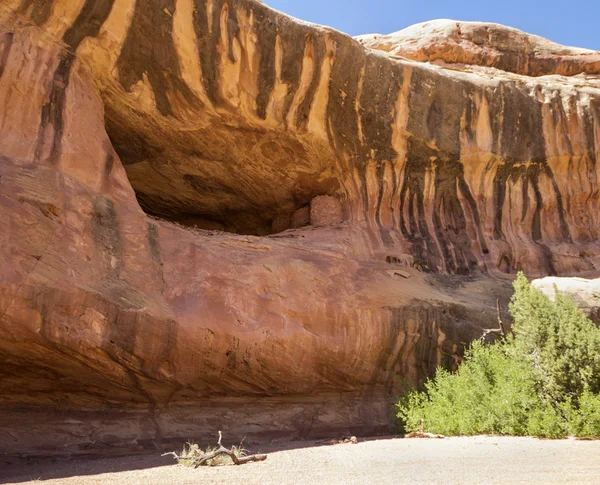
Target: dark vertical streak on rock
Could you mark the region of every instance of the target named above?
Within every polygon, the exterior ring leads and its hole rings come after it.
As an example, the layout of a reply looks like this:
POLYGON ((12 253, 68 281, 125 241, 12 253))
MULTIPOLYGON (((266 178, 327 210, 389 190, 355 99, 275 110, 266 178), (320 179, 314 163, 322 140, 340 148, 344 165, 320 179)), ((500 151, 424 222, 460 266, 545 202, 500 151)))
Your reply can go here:
POLYGON ((94 210, 92 224, 94 237, 100 253, 105 255, 104 262, 106 272, 111 275, 118 276, 122 267, 122 251, 119 224, 116 210, 113 201, 102 195, 98 195, 94 201, 94 210))
POLYGON ((151 256, 154 262, 162 265, 162 259, 159 245, 158 240, 158 231, 156 225, 150 221, 148 221, 147 229, 148 233, 148 241, 151 252, 151 256))
POLYGON ((474 93, 470 96, 468 95, 472 93, 470 93, 463 90, 466 104, 464 112, 465 121, 464 126, 464 132, 468 140, 468 144, 476 144, 477 135, 476 130, 474 127, 474 121, 477 117, 478 109, 477 103, 473 102, 474 93))
POLYGON ((427 70, 414 70, 411 78, 410 93, 408 101, 410 114, 407 129, 412 135, 424 141, 433 142, 437 153, 443 154, 444 159, 460 160, 460 136, 461 118, 469 106, 467 94, 471 94, 459 80, 446 77, 439 77, 427 70))
POLYGON ((424 200, 426 171, 431 169, 430 157, 431 151, 423 142, 410 137, 407 146, 407 158, 400 196, 400 227, 403 235, 412 245, 412 251, 416 262, 421 265, 427 270, 437 271, 442 264, 439 252, 427 225, 424 200), (408 202, 408 221, 405 220, 405 206, 408 202))
POLYGON ((467 223, 464 211, 458 197, 458 182, 463 174, 463 167, 459 162, 449 159, 438 164, 435 171, 435 185, 436 189, 433 212, 433 221, 436 235, 444 256, 447 269, 451 272, 455 272, 459 274, 467 274, 477 267, 477 260, 471 250, 471 242, 467 233, 467 223))
MULTIPOLYGON (((542 243, 542 222, 541 213, 544 204, 539 182, 541 176, 546 177, 552 184, 556 201, 562 239, 566 242, 572 241, 566 219, 563 198, 551 169, 546 160, 546 150, 543 129, 541 103, 535 98, 528 95, 514 83, 502 84, 500 100, 495 100, 491 105, 492 119, 502 113, 502 142, 498 147, 505 163, 498 168, 494 180, 493 200, 494 204, 494 239, 505 240, 502 230, 503 209, 506 193, 506 186, 509 181, 517 182, 520 178, 522 182, 522 207, 521 220, 524 221, 530 208, 529 195, 530 185, 534 192, 536 205, 532 221, 531 236, 533 241, 542 249, 548 274, 556 274, 550 249, 542 243), (509 105, 512 109, 503 109, 509 105)), ((552 104, 553 122, 562 129, 562 134, 568 142, 568 131, 560 100, 554 100, 552 104)), ((572 150, 570 142, 568 148, 572 150)), ((500 265, 504 261, 501 257, 500 265)))
POLYGON ((597 154, 594 123, 600 123, 600 110, 598 109, 599 103, 595 100, 591 100, 589 109, 585 110, 587 119, 586 126, 586 136, 590 149, 590 163, 587 170, 588 179, 592 185, 592 189, 586 200, 586 205, 590 203, 593 200, 597 200, 599 194, 598 181, 598 177, 596 168, 598 159, 597 154))
MULTIPOLYGON (((451 273, 457 272, 457 267, 446 240, 440 216, 440 211, 444 210, 444 205, 445 199, 441 196, 440 192, 436 190, 434 201, 434 208, 432 214, 433 224, 437 238, 441 248, 446 270, 451 273)), ((438 170, 436 168, 436 180, 438 170)))
POLYGON ((87 37, 96 37, 111 11, 115 0, 86 0, 86 1, 80 13, 70 28, 65 33, 62 40, 74 51, 78 48, 81 42, 87 37))
MULTIPOLYGON (((227 23, 226 23, 228 42, 228 57, 231 62, 235 62, 240 60, 235 58, 234 47, 234 39, 240 41, 239 34, 240 36, 240 28, 235 7, 230 3, 224 2, 228 6, 227 13, 227 23)), ((213 26, 214 29, 214 23, 218 23, 220 28, 220 17, 223 10, 214 9, 215 14, 213 26)))
POLYGON ((114 160, 115 156, 112 150, 112 146, 108 146, 106 155, 105 160, 102 183, 102 192, 105 193, 110 191, 110 176, 112 172, 114 165, 114 160))
POLYGON ((0 37, 0 77, 1 79, 6 68, 14 40, 14 32, 5 32, 0 37))
POLYGON ((557 206, 557 212, 560 223, 561 235, 563 242, 572 242, 572 240, 566 219, 562 195, 551 170, 545 161, 541 163, 535 163, 528 166, 524 165, 503 165, 499 167, 494 180, 494 212, 495 216, 494 225, 494 240, 506 240, 502 231, 503 208, 506 192, 506 186, 509 181, 515 183, 520 180, 522 184, 522 205, 521 222, 524 222, 530 207, 529 194, 529 186, 533 189, 536 204, 532 220, 531 236, 533 241, 542 249, 548 274, 556 274, 552 261, 552 255, 548 247, 540 242, 543 238, 541 212, 543 208, 543 195, 539 185, 540 176, 545 176, 552 184, 557 206))
POLYGON ((594 127, 592 114, 590 113, 590 109, 586 106, 582 106, 582 112, 583 130, 585 141, 585 147, 586 151, 585 155, 589 157, 593 168, 595 169, 597 160, 596 159, 595 146, 594 127))
POLYGON ((157 419, 157 404, 152 394, 145 389, 136 373, 132 370, 126 367, 126 370, 134 387, 142 397, 146 399, 148 404, 148 418, 152 423, 155 429, 154 443, 155 449, 161 449, 162 439, 162 431, 157 419))
POLYGON ((464 170, 461 171, 458 177, 458 187, 466 201, 470 209, 478 236, 481 248, 484 253, 488 253, 488 248, 483 231, 479 212, 476 201, 473 196, 464 176, 464 170))
POLYGON ((494 227, 493 236, 495 240, 505 240, 504 234, 502 229, 504 205, 506 196, 506 186, 508 178, 508 172, 506 164, 498 167, 493 183, 493 195, 492 193, 494 210, 494 227))
POLYGON ((542 250, 544 257, 544 261, 546 265, 546 272, 551 276, 557 274, 552 261, 552 253, 548 247, 540 242, 542 240, 541 217, 541 211, 543 207, 543 200, 541 190, 540 190, 538 181, 539 173, 536 171, 535 175, 531 179, 531 184, 535 194, 536 206, 532 222, 532 239, 542 250))
POLYGON ((32 11, 31 16, 34 21, 40 26, 42 25, 49 19, 51 12, 53 0, 42 0, 36 2, 32 11))
POLYGON ((551 181, 556 199, 561 233, 561 236, 564 242, 572 242, 568 224, 566 221, 564 204, 562 195, 559 188, 554 175, 550 167, 545 163, 541 165, 540 172, 547 177, 551 181))
POLYGON ((33 7, 29 15, 34 22, 39 26, 43 25, 47 21, 50 16, 52 8, 53 0, 23 0, 19 9, 19 13, 26 14, 33 3, 33 7))
POLYGON ((443 121, 442 105, 440 100, 436 95, 428 110, 426 120, 427 131, 428 139, 435 140, 438 136, 439 131, 443 121))
POLYGON ((361 47, 354 43, 348 43, 338 32, 330 32, 331 38, 337 49, 331 71, 331 78, 338 82, 329 84, 329 100, 326 111, 331 134, 331 140, 333 145, 348 158, 350 165, 356 167, 361 181, 361 197, 365 213, 368 209, 368 197, 366 175, 366 165, 371 159, 370 150, 362 145, 359 138, 358 118, 356 111, 356 103, 362 67, 362 63, 357 63, 357 59, 364 59, 361 47), (343 96, 340 90, 344 91, 343 96))
POLYGON ((543 122, 540 102, 535 98, 529 95, 512 82, 506 82, 502 87, 500 99, 495 101, 495 113, 502 113, 502 145, 500 149, 501 157, 511 164, 527 162, 544 163, 546 158, 545 149, 545 142, 543 134, 543 122), (505 107, 510 105, 510 109, 504 109, 496 104, 503 102, 505 107))
MULTIPOLYGON (((206 1, 202 0, 195 0, 194 16, 193 21, 198 47, 204 88, 210 100, 214 103, 219 102, 218 77, 218 63, 219 59, 216 50, 217 41, 214 33, 211 34, 209 26, 212 26, 212 19, 208 20, 208 14, 206 1)), ((220 7, 222 3, 217 0, 215 8, 220 7)))
MULTIPOLYGON (((403 379, 410 370, 402 367, 402 362, 407 356, 410 351, 417 353, 417 347, 420 347, 421 338, 415 342, 406 337, 408 331, 407 322, 412 321, 416 321, 425 330, 430 322, 424 319, 428 307, 415 305, 411 307, 389 308, 390 314, 390 320, 387 326, 387 334, 381 349, 384 349, 378 357, 375 365, 375 369, 372 380, 374 381, 381 375, 381 371, 384 370, 388 383, 395 375, 403 379), (389 353, 391 348, 398 351, 395 355, 389 353), (404 340, 402 345, 397 349, 400 339, 404 340), (412 344, 413 348, 409 349, 412 344)), ((421 354, 415 360, 421 364, 417 370, 418 377, 417 378, 420 382, 426 378, 428 361, 427 363, 421 354)), ((425 335, 419 334, 424 339, 425 335)))
POLYGON ((235 7, 224 0, 214 0, 211 20, 208 16, 207 2, 203 0, 196 0, 194 12, 194 27, 198 44, 204 87, 210 100, 216 105, 221 104, 222 100, 219 89, 219 77, 220 55, 218 47, 221 36, 221 17, 224 6, 227 5, 227 32, 229 48, 227 54, 231 62, 236 61, 233 49, 233 42, 235 38, 239 41, 240 30, 235 7))
POLYGON ((394 205, 395 197, 397 193, 398 189, 398 179, 394 165, 392 162, 391 167, 392 184, 391 195, 389 201, 389 208, 392 214, 393 227, 396 229, 398 228, 399 220, 399 214, 396 214, 396 209, 394 205))
MULTIPOLYGON (((106 353, 115 364, 122 368, 129 378, 130 384, 127 388, 130 392, 134 393, 141 402, 147 403, 147 417, 155 429, 155 433, 153 441, 154 447, 159 448, 162 440, 162 433, 157 418, 157 404, 153 395, 145 389, 138 373, 146 374, 140 368, 144 362, 136 355, 136 337, 140 328, 144 322, 142 314, 135 312, 126 312, 118 311, 117 313, 109 316, 112 324, 108 326, 105 333, 106 353)), ((163 323, 150 320, 149 325, 157 325, 163 323)))
POLYGON ((381 237, 384 244, 393 244, 393 240, 390 235, 389 231, 384 226, 381 219, 381 209, 383 200, 385 183, 385 162, 378 163, 377 170, 378 194, 375 214, 376 222, 378 226, 381 237))
POLYGON ((261 6, 257 6, 254 12, 255 29, 260 50, 260 55, 259 76, 258 80, 259 92, 256 100, 258 116, 262 119, 266 119, 266 113, 271 93, 274 87, 276 74, 275 57, 277 34, 276 21, 261 6))
POLYGON ((67 51, 63 51, 59 58, 59 64, 54 74, 50 91, 48 102, 43 105, 41 113, 41 119, 34 156, 35 161, 39 161, 45 147, 46 137, 46 132, 48 125, 52 125, 53 132, 48 158, 51 164, 56 164, 61 151, 64 126, 64 108, 66 101, 66 95, 67 89, 70 79, 70 74, 73 63, 75 60, 75 54, 67 51))
POLYGON ((283 113, 284 120, 287 117, 294 98, 299 88, 304 56, 305 51, 307 44, 307 40, 310 30, 301 26, 299 28, 291 25, 291 20, 285 17, 277 17, 277 28, 281 39, 282 53, 281 80, 287 85, 288 89, 284 102, 283 113))
POLYGON ((175 0, 138 0, 135 9, 131 25, 128 31, 121 53, 117 62, 120 83, 126 91, 131 90, 132 86, 142 80, 145 74, 152 87, 158 111, 164 116, 173 115, 169 94, 183 96, 185 104, 198 107, 198 100, 182 78, 177 54, 172 36, 173 24, 173 16, 175 12, 175 0))
MULTIPOLYGON (((569 121, 564 109, 563 102, 558 94, 551 100, 551 113, 553 125, 556 132, 556 136, 561 140, 562 144, 566 145, 565 155, 570 156, 568 170, 571 171, 572 169, 574 153, 573 147, 569 131, 569 121)), ((567 199, 567 210, 570 210, 570 199, 567 199)), ((572 108, 577 112, 577 107, 575 106, 572 108)))
MULTIPOLYGON (((363 89, 360 101, 360 108, 359 113, 361 120, 363 134, 366 141, 365 150, 375 150, 375 159, 379 161, 387 161, 391 163, 396 160, 397 154, 392 144, 393 128, 396 114, 394 108, 402 82, 402 71, 393 64, 384 62, 378 57, 369 55, 365 65, 363 89)), ((360 73, 360 69, 354 68, 360 73)))
POLYGON ((569 121, 564 109, 563 103, 558 94, 551 100, 551 110, 553 125, 561 136, 562 135, 564 143, 566 144, 566 153, 572 156, 574 155, 572 144, 569 134, 569 121))
MULTIPOLYGON (((367 161, 372 157, 377 165, 378 196, 375 216, 383 242, 392 245, 393 241, 381 221, 381 210, 383 198, 384 186, 385 164, 393 165, 398 155, 393 146, 393 130, 396 114, 394 109, 402 83, 402 72, 396 65, 382 61, 379 57, 368 55, 364 67, 363 84, 358 113, 361 123, 363 136, 365 141, 362 156, 365 170, 367 161)), ((361 69, 355 68, 360 78, 361 69)), ((392 197, 396 187, 390 195, 392 197)))
POLYGON ((525 177, 522 183, 522 213, 521 222, 524 222, 525 219, 529 210, 529 187, 530 183, 529 182, 529 178, 525 177))
POLYGON ((312 42, 314 55, 313 59, 314 65, 311 82, 304 98, 301 102, 297 112, 297 117, 296 124, 299 129, 306 129, 312 103, 320 81, 322 67, 325 57, 325 42, 323 38, 312 33, 307 37, 307 42, 312 42))
POLYGON ((22 0, 21 4, 18 10, 20 14, 24 15, 24 13, 25 15, 32 4, 34 0, 22 0))
POLYGON ((536 205, 532 221, 532 240, 537 243, 542 239, 541 222, 541 211, 543 207, 543 200, 541 192, 539 188, 538 175, 537 171, 532 178, 531 183, 535 195, 536 205))
POLYGON ((53 129, 52 140, 49 152, 49 159, 51 163, 56 163, 60 154, 64 127, 64 109, 66 101, 66 94, 70 79, 71 70, 76 57, 75 52, 85 37, 98 35, 99 29, 110 13, 115 0, 87 0, 80 13, 73 24, 65 33, 63 40, 68 46, 70 50, 64 50, 59 57, 59 63, 54 75, 47 103, 42 107, 41 120, 35 152, 35 160, 39 161, 44 149, 47 127, 51 124, 53 129))
POLYGON ((408 186, 408 190, 403 189, 400 204, 401 229, 404 235, 408 234, 420 263, 436 270, 441 267, 452 273, 466 274, 477 269, 477 260, 472 251, 472 243, 467 232, 467 216, 459 198, 459 189, 464 197, 476 225, 482 250, 487 250, 476 203, 464 178, 464 168, 460 162, 460 126, 466 124, 468 137, 474 135, 468 131, 474 109, 473 96, 459 81, 449 78, 436 79, 436 90, 429 89, 432 74, 426 71, 415 71, 411 79, 411 87, 408 102, 410 114, 407 129, 412 135, 407 146, 407 161, 403 184, 408 186), (424 204, 425 190, 425 180, 428 171, 433 171, 434 197, 431 215, 425 214, 424 204), (410 234, 406 229, 404 208, 406 193, 409 193, 409 218, 415 218, 413 203, 417 203, 417 221, 409 221, 411 229, 410 234), (435 234, 435 240, 429 231, 425 217, 431 217, 435 234), (463 113, 466 117, 466 123, 460 122, 463 113), (439 245, 440 255, 436 241, 439 245))
POLYGON ((112 171, 114 164, 114 154, 111 152, 109 152, 106 157, 104 173, 105 177, 106 181, 109 177, 112 171))
POLYGON ((411 225, 412 220, 411 216, 413 209, 413 203, 414 195, 410 190, 410 186, 407 169, 408 167, 408 163, 405 172, 404 180, 400 190, 398 213, 399 211, 399 227, 402 234, 407 240, 410 240, 411 235, 415 233, 411 225), (408 229, 404 214, 404 209, 407 199, 408 196, 408 210, 409 214, 408 229))
MULTIPOLYGON (((382 240, 385 244, 391 244, 393 240, 383 226, 381 219, 381 208, 383 202, 385 163, 393 164, 398 156, 392 144, 392 132, 395 115, 392 108, 395 104, 402 81, 400 68, 372 55, 364 56, 359 45, 348 43, 339 38, 337 33, 329 33, 336 46, 336 53, 331 72, 331 79, 336 79, 336 84, 329 83, 329 102, 327 108, 327 116, 330 135, 330 142, 347 156, 356 168, 361 181, 361 196, 365 213, 369 210, 366 169, 369 163, 375 163, 377 167, 378 194, 376 204, 376 222, 379 227, 382 240), (364 71, 363 89, 361 99, 357 98, 363 67, 364 71), (359 141, 359 116, 363 130, 363 142, 359 141), (365 59, 364 64, 357 63, 357 59, 365 59), (357 101, 360 107, 357 114, 356 106, 357 101)), ((317 83, 319 75, 312 80, 317 83)))
MULTIPOLYGON (((451 370, 455 369, 459 359, 464 353, 464 342, 469 340, 469 336, 473 331, 473 321, 481 321, 482 317, 459 305, 449 305, 443 308, 424 303, 416 303, 412 305, 398 308, 388 307, 390 315, 383 351, 378 357, 375 365, 378 370, 383 370, 387 385, 392 386, 394 380, 406 378, 416 371, 416 375, 412 375, 420 387, 427 378, 431 378, 439 365, 451 370), (416 322, 416 328, 411 326, 408 322, 416 322), (417 368, 412 367, 414 362, 420 363, 417 368), (440 342, 440 335, 444 335, 444 341, 440 342), (394 349, 395 353, 391 354, 389 349, 394 349)), ((380 371, 373 374, 373 382, 381 375, 380 371)))
POLYGON ((148 242, 152 259, 154 263, 158 266, 161 278, 162 287, 161 289, 161 293, 164 292, 165 285, 164 276, 164 267, 160 250, 158 234, 158 230, 155 224, 148 220, 147 228, 147 232, 148 242))

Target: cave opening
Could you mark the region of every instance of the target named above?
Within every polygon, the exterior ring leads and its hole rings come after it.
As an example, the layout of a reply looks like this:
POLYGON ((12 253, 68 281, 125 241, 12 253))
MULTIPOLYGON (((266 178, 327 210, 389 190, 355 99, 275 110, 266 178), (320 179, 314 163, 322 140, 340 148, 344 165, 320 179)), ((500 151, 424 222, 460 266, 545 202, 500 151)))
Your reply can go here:
POLYGON ((129 164, 124 162, 125 169, 139 204, 143 211, 152 218, 170 222, 185 228, 262 237, 281 233, 289 229, 296 229, 311 225, 311 194, 301 197, 291 197, 281 200, 267 200, 271 204, 259 204, 256 200, 250 200, 242 194, 238 194, 229 184, 215 183, 210 177, 204 178, 196 175, 192 177, 187 174, 173 178, 171 182, 162 186, 150 182, 156 170, 149 164, 129 164), (191 185, 194 190, 185 190, 185 184, 191 185))
POLYGON ((123 165, 141 208, 150 216, 175 223, 185 227, 247 235, 267 236, 310 224, 310 207, 313 200, 321 195, 332 195, 340 192, 340 180, 335 159, 330 151, 321 146, 322 141, 306 143, 295 134, 248 125, 244 120, 233 121, 199 116, 191 124, 174 118, 168 122, 114 103, 110 98, 105 105, 105 127, 113 146, 123 165))
POLYGON ((158 204, 147 195, 136 191, 136 196, 142 210, 150 217, 174 223, 185 228, 232 233, 242 235, 265 236, 281 232, 292 227, 274 227, 274 218, 258 211, 254 212, 247 211, 232 213, 217 213, 197 212, 190 208, 184 208, 180 211, 172 210, 170 207, 158 204))
POLYGON ((229 233, 241 235, 249 235, 262 237, 280 233, 293 228, 298 228, 310 225, 309 208, 309 201, 273 210, 272 208, 260 208, 244 210, 212 212, 185 206, 175 208, 166 195, 157 197, 156 194, 150 195, 138 190, 134 187, 138 202, 143 211, 152 218, 167 221, 186 228, 229 233))
POLYGON ((262 237, 281 233, 289 229, 296 229, 313 225, 322 226, 339 224, 345 221, 341 201, 336 196, 319 195, 310 200, 288 205, 283 209, 274 210, 267 208, 260 208, 255 211, 245 210, 246 211, 211 213, 197 212, 185 207, 178 211, 173 209, 172 204, 165 204, 165 196, 157 197, 150 197, 143 192, 136 190, 134 186, 138 202, 145 213, 152 218, 170 222, 189 229, 222 232, 243 235, 249 235, 262 237))

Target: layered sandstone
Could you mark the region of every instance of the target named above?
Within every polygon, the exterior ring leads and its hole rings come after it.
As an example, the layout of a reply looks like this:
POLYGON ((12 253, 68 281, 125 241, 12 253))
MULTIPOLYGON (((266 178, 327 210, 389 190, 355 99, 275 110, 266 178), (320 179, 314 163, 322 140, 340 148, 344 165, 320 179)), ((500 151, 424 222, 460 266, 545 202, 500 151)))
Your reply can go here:
POLYGON ((505 303, 511 275, 520 268, 533 275, 592 273, 600 263, 597 159, 600 145, 600 82, 591 75, 532 77, 494 68, 465 69, 399 59, 371 49, 336 31, 295 21, 253 0, 8 0, 0 6, 0 218, 4 230, 0 236, 0 450, 30 453, 92 453, 166 445, 170 440, 203 439, 220 428, 230 436, 309 437, 349 431, 353 434, 388 430, 389 400, 401 390, 403 381, 419 383, 439 365, 455 366, 468 342, 496 323, 496 298, 505 303))
POLYGON ((374 34, 358 36, 357 40, 362 44, 374 49, 380 50, 391 55, 422 62, 430 62, 445 66, 465 69, 469 66, 482 66, 527 76, 545 76, 549 75, 572 76, 581 74, 600 75, 600 53, 591 50, 564 46, 552 42, 546 39, 498 24, 477 22, 459 22, 451 20, 436 20, 415 25, 389 35, 374 34))

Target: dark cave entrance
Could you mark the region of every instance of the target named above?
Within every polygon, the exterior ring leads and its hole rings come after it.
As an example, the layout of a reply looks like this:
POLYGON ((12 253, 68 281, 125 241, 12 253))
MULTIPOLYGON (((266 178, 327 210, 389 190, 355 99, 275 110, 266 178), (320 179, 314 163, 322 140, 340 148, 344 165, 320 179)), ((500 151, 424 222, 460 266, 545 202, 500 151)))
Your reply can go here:
POLYGON ((155 118, 114 103, 105 102, 105 127, 111 141, 123 165, 141 208, 150 216, 175 223, 185 227, 245 235, 266 236, 310 224, 310 203, 320 195, 334 194, 340 192, 340 179, 335 169, 336 163, 328 152, 298 139, 298 135, 248 125, 234 120, 211 119, 203 124, 200 117, 192 124, 181 124, 177 119, 155 118))
POLYGON ((187 228, 231 233, 243 235, 266 236, 289 229, 292 225, 277 226, 276 221, 281 220, 291 220, 291 214, 284 214, 275 216, 263 215, 259 212, 214 213, 198 212, 188 208, 183 208, 179 211, 172 210, 170 205, 161 205, 150 196, 136 191, 136 197, 143 211, 150 216, 154 218, 168 221, 187 228))

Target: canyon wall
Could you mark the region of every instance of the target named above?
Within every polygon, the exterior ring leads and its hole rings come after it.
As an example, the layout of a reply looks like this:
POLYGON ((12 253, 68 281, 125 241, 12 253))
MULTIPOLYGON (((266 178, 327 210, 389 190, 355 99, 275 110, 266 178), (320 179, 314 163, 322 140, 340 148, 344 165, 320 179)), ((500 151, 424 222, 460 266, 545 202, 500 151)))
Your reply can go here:
MULTIPOLYGON (((336 31, 294 20, 252 0, 9 0, 0 5, 0 255, 0 452, 34 454, 110 453, 164 447, 191 438, 209 441, 219 428, 229 437, 295 438, 388 432, 391 414, 390 402, 409 384, 419 384, 439 366, 454 367, 470 341, 497 324, 496 301, 507 302, 512 276, 518 269, 532 275, 591 275, 600 263, 597 159, 600 145, 600 85, 597 53, 546 49, 556 73, 525 69, 518 50, 512 67, 471 56, 410 60, 400 54, 369 49, 370 36, 355 40, 336 31)), ((515 47, 489 46, 495 52, 515 47)))

